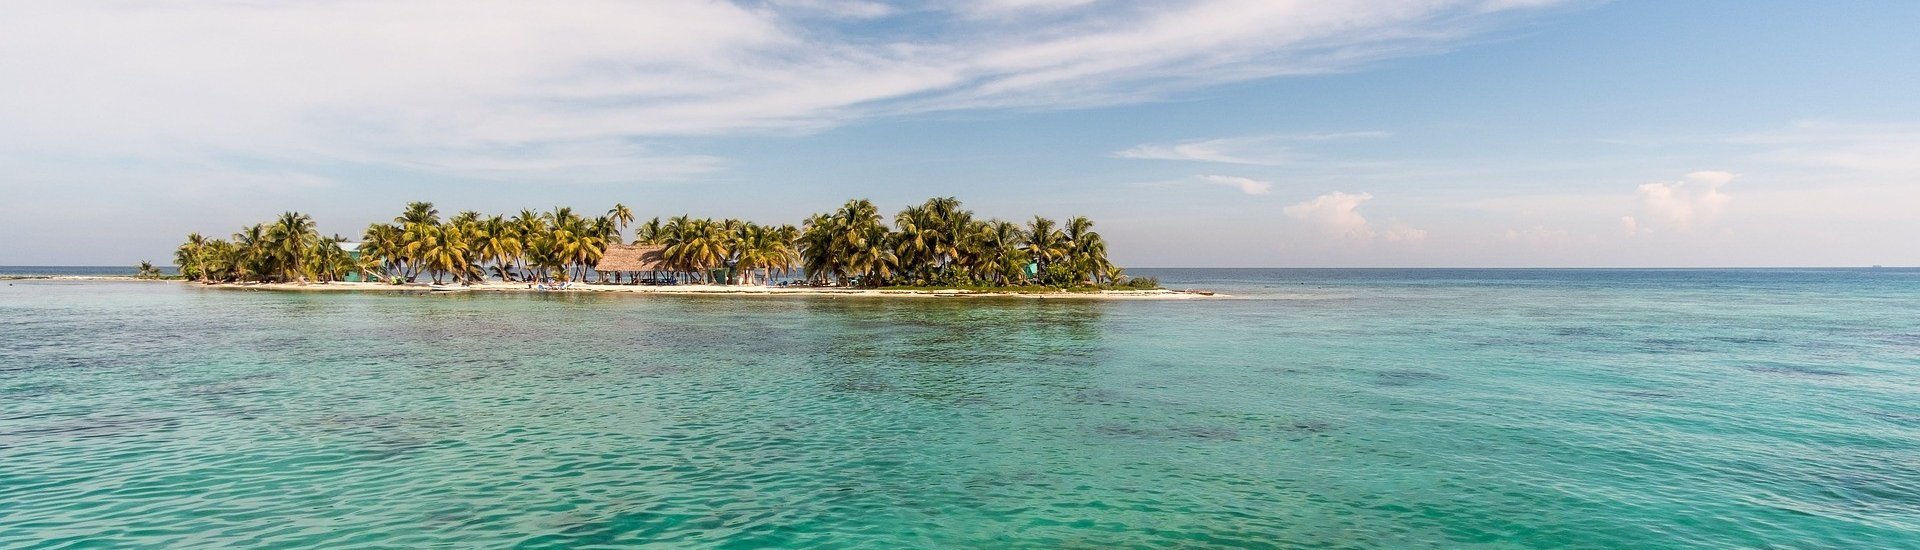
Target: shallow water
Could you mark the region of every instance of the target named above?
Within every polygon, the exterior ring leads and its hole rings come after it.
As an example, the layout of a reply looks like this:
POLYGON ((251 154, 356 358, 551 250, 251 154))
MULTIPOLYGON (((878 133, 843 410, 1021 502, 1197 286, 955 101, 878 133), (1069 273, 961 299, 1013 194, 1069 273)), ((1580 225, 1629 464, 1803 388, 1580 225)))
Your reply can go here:
POLYGON ((585 547, 1038 547, 1301 546, 1362 548, 1753 547, 1916 547, 1920 536, 1920 271, 1139 270, 1169 284, 1226 290, 1236 299, 1203 301, 1079 301, 509 294, 409 295, 212 290, 170 283, 15 281, 0 287, 0 547, 585 547))

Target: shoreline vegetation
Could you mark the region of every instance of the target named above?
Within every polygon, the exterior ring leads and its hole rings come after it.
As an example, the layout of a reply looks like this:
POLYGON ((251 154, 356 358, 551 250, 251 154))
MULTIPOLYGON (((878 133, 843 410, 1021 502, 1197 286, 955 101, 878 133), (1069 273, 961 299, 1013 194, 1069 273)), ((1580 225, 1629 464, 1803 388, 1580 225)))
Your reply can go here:
MULTIPOLYGON (((372 223, 355 243, 343 236, 321 237, 309 215, 288 211, 271 222, 244 227, 229 240, 190 234, 174 253, 180 279, 213 286, 281 290, 587 291, 678 294, 1152 297, 1194 297, 1212 293, 1163 289, 1152 277, 1129 277, 1107 258, 1106 244, 1089 218, 1076 216, 1062 223, 1037 215, 1023 225, 998 219, 978 219, 956 199, 946 196, 902 209, 888 225, 873 202, 857 198, 830 212, 811 215, 799 225, 763 225, 748 221, 677 216, 634 224, 633 210, 619 203, 602 215, 587 216, 567 207, 505 215, 463 211, 443 219, 431 202, 412 202, 390 223, 372 223), (648 253, 648 262, 607 261, 610 252, 648 253)), ((160 271, 144 261, 136 278, 160 278, 160 271)))

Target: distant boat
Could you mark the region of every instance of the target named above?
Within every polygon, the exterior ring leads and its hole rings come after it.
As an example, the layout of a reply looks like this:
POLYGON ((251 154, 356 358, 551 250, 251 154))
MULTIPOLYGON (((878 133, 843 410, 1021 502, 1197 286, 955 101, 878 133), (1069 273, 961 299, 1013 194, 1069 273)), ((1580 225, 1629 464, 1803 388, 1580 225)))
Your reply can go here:
POLYGON ((471 289, 465 286, 447 285, 433 285, 428 288, 433 292, 461 292, 470 291, 471 289))

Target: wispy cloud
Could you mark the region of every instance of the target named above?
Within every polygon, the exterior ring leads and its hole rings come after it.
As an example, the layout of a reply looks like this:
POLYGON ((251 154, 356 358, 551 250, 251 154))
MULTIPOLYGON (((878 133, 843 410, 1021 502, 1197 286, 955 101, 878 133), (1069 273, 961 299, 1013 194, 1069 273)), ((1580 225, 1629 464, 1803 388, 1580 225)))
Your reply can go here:
POLYGON ((1279 165, 1299 160, 1300 155, 1292 149, 1297 143, 1369 138, 1389 137, 1391 133, 1376 131, 1360 132, 1262 135, 1189 141, 1170 144, 1144 144, 1114 152, 1113 157, 1131 159, 1189 161, 1257 165, 1279 165))
POLYGON ((1848 123, 1828 121, 1801 121, 1785 129, 1734 136, 1726 140, 1734 144, 1758 149, 1754 159, 1803 167, 1861 173, 1909 176, 1920 175, 1920 126, 1848 123))
POLYGON ((767 0, 766 4, 794 17, 805 17, 811 15, 817 15, 832 18, 858 20, 882 18, 898 13, 896 9, 883 2, 864 0, 767 0))
POLYGON ((1184 178, 1157 181, 1137 182, 1130 185, 1160 188, 1186 188, 1205 187, 1234 189, 1246 195, 1266 195, 1271 193, 1273 186, 1272 182, 1241 176, 1219 175, 1191 175, 1184 178))
POLYGON ((1095 4, 1099 0, 959 0, 951 4, 951 9, 960 15, 978 18, 995 17, 1028 16, 1087 7, 1095 4))
POLYGON ((1264 195, 1271 192, 1272 183, 1245 177, 1217 175, 1197 175, 1194 180, 1205 184, 1220 185, 1235 188, 1248 195, 1264 195))
MULTIPOLYGON (((1470 0, 1318 2, 1235 0, 1134 1, 1000 0, 976 8, 996 16, 945 21, 938 9, 910 11, 873 1, 781 0, 737 4, 702 0, 598 1, 557 4, 439 0, 248 3, 123 2, 78 0, 16 3, 0 21, 0 78, 18 85, 0 88, 0 149, 26 153, 84 151, 91 153, 373 162, 467 175, 494 170, 509 174, 529 167, 596 174, 615 157, 581 162, 575 143, 640 143, 680 136, 817 130, 871 117, 978 108, 1056 109, 1155 100, 1185 90, 1258 78, 1343 70, 1379 59, 1439 51, 1485 28, 1493 14, 1535 8, 1534 2, 1504 7, 1470 0), (423 149, 455 158, 502 157, 502 162, 425 162, 402 156, 423 149), (918 18, 879 28, 868 20, 918 18)), ((680 167, 648 178, 712 170, 713 158, 666 158, 680 167)))

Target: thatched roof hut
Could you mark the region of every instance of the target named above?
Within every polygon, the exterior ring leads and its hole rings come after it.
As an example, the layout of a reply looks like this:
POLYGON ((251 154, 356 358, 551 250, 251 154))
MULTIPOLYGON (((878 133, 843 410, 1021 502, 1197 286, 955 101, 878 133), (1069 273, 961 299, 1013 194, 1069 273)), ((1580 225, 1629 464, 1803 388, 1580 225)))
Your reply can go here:
POLYGON ((664 271, 668 270, 663 256, 664 246, 656 245, 637 245, 609 244, 602 257, 594 269, 600 272, 627 272, 664 271))

